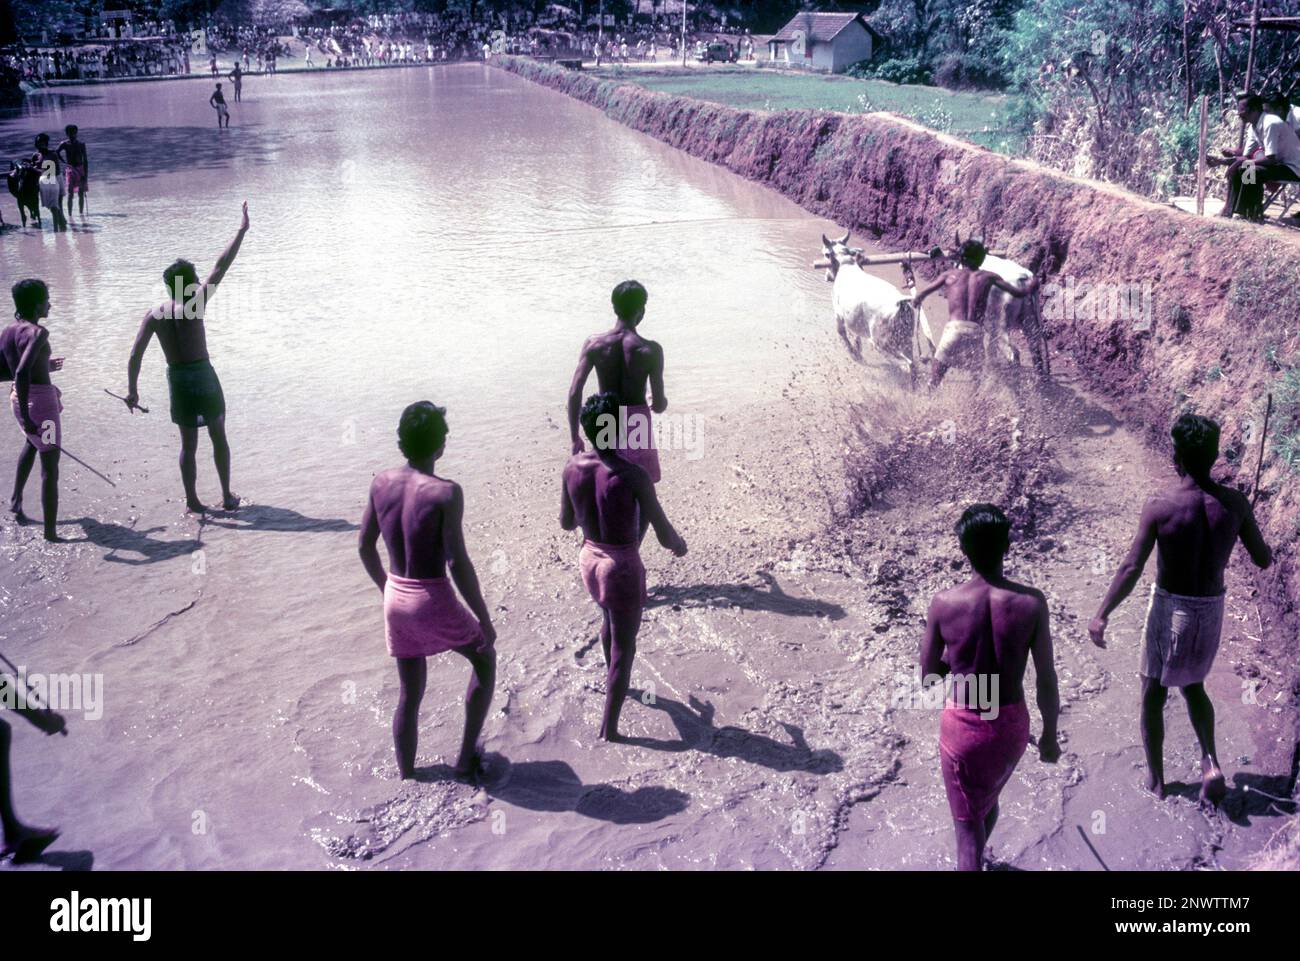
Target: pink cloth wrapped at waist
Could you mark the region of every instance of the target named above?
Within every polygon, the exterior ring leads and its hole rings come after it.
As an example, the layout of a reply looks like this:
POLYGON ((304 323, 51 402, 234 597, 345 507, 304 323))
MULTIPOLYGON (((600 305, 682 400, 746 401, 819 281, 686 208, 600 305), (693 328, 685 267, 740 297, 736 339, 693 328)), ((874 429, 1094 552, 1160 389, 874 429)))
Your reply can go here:
POLYGON ((622 420, 619 441, 617 449, 621 456, 645 469, 654 483, 659 483, 661 474, 658 452, 654 444, 652 411, 648 405, 627 405, 621 409, 622 420))
POLYGON ((1026 704, 1022 701, 1015 704, 1000 705, 996 718, 985 719, 980 712, 948 703, 942 713, 940 727, 940 751, 942 772, 952 817, 960 821, 979 821, 984 819, 997 801, 1000 792, 1010 778, 1029 742, 1029 721, 1026 704))
MULTIPOLYGON (((28 390, 28 414, 38 427, 37 434, 26 434, 29 441, 38 451, 45 452, 61 444, 61 412, 63 408, 60 389, 51 384, 30 384, 28 390)), ((16 387, 11 390, 11 408, 15 418, 22 428, 22 420, 16 387)))
POLYGON ((426 579, 406 578, 389 573, 383 596, 388 653, 394 657, 428 657, 456 648, 478 644, 484 639, 478 621, 459 600, 452 584, 446 576, 426 579))
POLYGON ((617 611, 636 609, 644 606, 646 598, 646 573, 640 557, 638 544, 609 545, 585 539, 578 558, 583 582, 591 596, 602 609, 617 611))

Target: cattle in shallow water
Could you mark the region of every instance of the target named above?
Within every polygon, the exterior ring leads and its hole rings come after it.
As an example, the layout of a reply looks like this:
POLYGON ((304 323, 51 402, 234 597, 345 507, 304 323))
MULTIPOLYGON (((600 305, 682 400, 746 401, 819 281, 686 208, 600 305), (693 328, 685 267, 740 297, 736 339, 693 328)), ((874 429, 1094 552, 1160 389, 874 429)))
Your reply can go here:
POLYGON ((29 211, 37 226, 42 225, 39 210, 39 171, 28 165, 11 162, 7 178, 8 190, 15 199, 18 205, 23 225, 27 225, 29 211))

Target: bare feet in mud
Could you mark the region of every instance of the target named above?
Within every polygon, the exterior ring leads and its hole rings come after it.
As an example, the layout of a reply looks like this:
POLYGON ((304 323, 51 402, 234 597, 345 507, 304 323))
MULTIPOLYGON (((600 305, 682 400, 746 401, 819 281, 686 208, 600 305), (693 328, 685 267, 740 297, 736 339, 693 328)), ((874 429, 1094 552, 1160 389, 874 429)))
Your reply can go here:
POLYGON ((239 496, 233 493, 228 493, 224 495, 222 502, 222 509, 228 511, 233 511, 238 509, 241 502, 239 496))
POLYGON ((486 771, 481 754, 475 754, 468 761, 464 760, 459 761, 453 769, 454 777, 458 782, 477 786, 485 776, 486 771))
POLYGON ((1201 762, 1202 778, 1202 784, 1200 792, 1200 802, 1217 807, 1222 801, 1226 795, 1226 784, 1224 776, 1217 764, 1212 758, 1204 757, 1201 762))
POLYGON ((1156 799, 1163 800, 1166 798, 1166 788, 1163 780, 1153 774, 1149 776, 1146 786, 1148 791, 1155 795, 1156 799))
POLYGON ((24 826, 6 835, 4 847, 0 851, 0 860, 10 858, 15 865, 38 859, 43 851, 59 837, 59 828, 41 828, 24 826))
POLYGON ((186 504, 186 512, 200 514, 205 513, 207 509, 206 505, 196 499, 187 499, 186 504))

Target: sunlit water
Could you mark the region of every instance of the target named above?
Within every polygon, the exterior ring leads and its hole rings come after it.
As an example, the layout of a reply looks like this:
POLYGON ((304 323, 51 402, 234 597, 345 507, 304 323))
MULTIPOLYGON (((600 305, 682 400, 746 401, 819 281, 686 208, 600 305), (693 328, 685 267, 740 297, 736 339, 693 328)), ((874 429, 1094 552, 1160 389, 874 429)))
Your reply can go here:
MULTIPOLYGON (((73 824, 67 846, 89 849, 102 867, 291 866, 323 863, 303 826, 392 775, 386 722, 393 692, 377 598, 356 561, 352 538, 372 475, 398 461, 393 432, 403 405, 424 397, 448 406, 452 434, 440 470, 465 484, 470 535, 491 600, 510 596, 520 563, 486 563, 552 535, 559 470, 567 454, 564 397, 583 337, 610 324, 609 290, 631 276, 650 289, 645 333, 665 344, 672 411, 715 419, 780 400, 793 336, 833 346, 828 284, 809 266, 829 225, 774 194, 618 125, 591 108, 496 69, 470 66, 249 79, 229 131, 218 131, 205 80, 66 89, 30 99, 23 113, 0 119, 2 155, 28 153, 33 135, 77 122, 92 158, 89 222, 66 234, 10 231, 0 238, 0 284, 38 275, 51 285, 54 354, 64 356, 65 446, 116 480, 112 489, 69 463, 60 515, 73 544, 52 554, 8 526, 0 556, 0 647, 41 670, 102 672, 107 692, 104 719, 51 746, 22 730, 15 760, 20 810, 73 824), (162 296, 161 269, 181 255, 207 270, 236 230, 241 200, 248 199, 253 228, 209 315, 209 346, 227 396, 236 488, 254 506, 200 526, 183 517, 162 357, 155 345, 146 359, 141 400, 153 413, 132 418, 103 389, 124 390, 127 355, 140 317, 162 296), (349 685, 361 687, 360 707, 344 698, 349 685)), ((431 754, 455 740, 460 668, 430 682, 431 754)), ((0 426, 0 476, 7 486, 20 435, 0 426)), ((211 501, 218 494, 205 443, 200 458, 200 493, 211 501)))

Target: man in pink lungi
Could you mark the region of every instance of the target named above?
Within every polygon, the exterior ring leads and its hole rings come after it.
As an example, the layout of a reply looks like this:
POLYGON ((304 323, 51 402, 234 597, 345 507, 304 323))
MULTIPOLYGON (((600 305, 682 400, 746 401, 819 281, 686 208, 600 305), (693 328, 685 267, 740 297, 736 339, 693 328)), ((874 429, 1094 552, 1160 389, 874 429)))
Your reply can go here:
MULTIPOLYGON (((591 336, 583 344, 579 362, 570 386, 567 411, 573 455, 585 449, 579 431, 579 412, 585 383, 591 371, 596 370, 600 393, 612 393, 619 399, 619 430, 616 448, 625 459, 642 467, 652 483, 658 483, 661 477, 658 453, 653 440, 652 413, 663 413, 667 407, 663 376, 664 359, 661 345, 640 336, 637 328, 644 317, 648 294, 640 283, 630 280, 619 284, 610 296, 617 320, 611 330, 591 336), (652 404, 646 404, 647 381, 652 395, 652 404)), ((644 537, 650 520, 642 515, 639 528, 639 539, 644 537)))
POLYGON ((36 460, 40 460, 42 476, 41 496, 45 540, 59 542, 57 532, 58 488, 61 435, 61 393, 51 382, 50 373, 62 369, 63 359, 51 357, 48 331, 40 322, 48 316, 50 307, 48 289, 43 280, 27 279, 14 284, 12 291, 15 308, 14 322, 0 332, 0 372, 13 380, 10 398, 13 414, 24 434, 24 445, 19 455, 9 510, 21 524, 26 522, 23 506, 24 489, 36 460))
POLYGON ((1169 686, 1181 688, 1201 751, 1201 801, 1217 805, 1226 794, 1226 783, 1218 761, 1214 739, 1214 710, 1203 685, 1218 649, 1224 611, 1224 572, 1238 538, 1257 567, 1266 569, 1272 562, 1272 552, 1261 536, 1250 501, 1238 491, 1215 482, 1210 475, 1218 456, 1220 428, 1213 420, 1186 412, 1178 418, 1171 430, 1178 481, 1153 495, 1142 509, 1138 533, 1088 628, 1094 644, 1104 648, 1109 616, 1134 589, 1153 549, 1157 549, 1157 573, 1148 608, 1140 668, 1142 685, 1141 730, 1149 771, 1148 788, 1160 798, 1165 796, 1163 761, 1163 712, 1169 686))
POLYGON ((959 871, 981 870, 984 849, 998 816, 998 799, 1031 739, 1022 679, 1031 653, 1036 670, 1037 702, 1044 723, 1038 743, 1040 759, 1051 764, 1061 756, 1057 740, 1059 701, 1046 600, 1040 591, 1005 578, 1002 564, 1009 545, 1010 522, 994 504, 974 504, 965 511, 956 527, 960 545, 974 572, 966 582, 934 596, 928 612, 919 662, 924 685, 946 677, 951 686, 940 721, 940 760, 946 792, 956 831, 959 871))
POLYGON ((611 392, 591 396, 580 411, 580 420, 594 450, 575 452, 564 468, 560 523, 567 532, 581 527, 585 537, 578 560, 584 585, 604 615, 600 637, 607 667, 606 697, 600 737, 611 742, 619 740, 618 719, 628 689, 645 598, 645 570, 639 555, 639 539, 647 524, 653 525, 660 543, 678 557, 686 555, 687 545, 667 519, 659 503, 648 471, 615 448, 621 398, 611 392))
POLYGON ((377 475, 372 484, 361 527, 359 549, 363 565, 383 594, 388 653, 396 659, 401 689, 392 727, 399 774, 403 779, 415 777, 419 709, 427 678, 427 657, 452 650, 469 660, 473 672, 467 690, 465 728, 455 772, 459 780, 477 780, 483 770, 477 744, 492 698, 496 670, 495 632, 464 542, 462 526, 464 502, 460 485, 435 475, 435 462, 442 455, 448 430, 444 410, 425 400, 406 407, 398 426, 398 445, 408 463, 377 475), (389 570, 386 574, 377 547, 381 533, 389 554, 389 570), (468 605, 467 610, 457 598, 452 581, 468 605))

